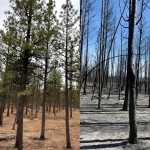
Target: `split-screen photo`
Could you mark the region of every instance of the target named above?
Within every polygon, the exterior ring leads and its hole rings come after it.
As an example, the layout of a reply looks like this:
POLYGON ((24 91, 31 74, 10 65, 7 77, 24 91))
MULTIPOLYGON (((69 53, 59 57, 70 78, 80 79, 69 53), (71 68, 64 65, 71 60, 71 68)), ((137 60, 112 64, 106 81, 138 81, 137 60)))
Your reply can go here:
POLYGON ((0 150, 64 150, 68 149, 77 150, 150 150, 150 65, 150 1, 148 0, 0 0, 0 150))

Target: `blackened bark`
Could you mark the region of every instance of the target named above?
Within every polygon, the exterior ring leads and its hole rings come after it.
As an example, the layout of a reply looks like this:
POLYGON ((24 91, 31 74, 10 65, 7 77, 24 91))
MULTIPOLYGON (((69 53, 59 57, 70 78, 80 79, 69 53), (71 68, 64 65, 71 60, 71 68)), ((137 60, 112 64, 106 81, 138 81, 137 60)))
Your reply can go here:
POLYGON ((89 11, 87 11, 88 15, 87 28, 87 41, 86 45, 87 43, 86 52, 86 60, 85 69, 86 67, 85 73, 85 77, 84 90, 83 94, 86 95, 87 79, 87 75, 88 67, 88 50, 89 46, 88 48, 89 44, 89 11))
POLYGON ((133 144, 137 144, 138 143, 137 130, 136 111, 136 104, 135 87, 135 74, 133 66, 134 47, 134 45, 135 30, 136 22, 136 16, 137 4, 137 0, 130 0, 129 13, 129 31, 128 48, 128 75, 130 76, 129 80, 130 94, 129 113, 129 120, 130 128, 129 139, 129 143, 133 144))
POLYGON ((126 86, 125 95, 124 104, 123 105, 123 109, 124 111, 128 111, 129 109, 129 88, 128 79, 129 81, 128 76, 128 71, 127 73, 126 86))
POLYGON ((149 73, 148 77, 149 76, 148 81, 148 85, 149 85, 148 87, 149 91, 148 89, 149 93, 149 109, 150 107, 150 42, 149 44, 149 73))
POLYGON ((121 98, 121 81, 122 77, 121 79, 122 71, 122 27, 121 29, 121 56, 120 69, 120 73, 119 86, 119 101, 121 98))
MULTIPOLYGON (((139 41, 140 39, 139 44, 139 48, 138 46, 139 50, 138 54, 139 53, 137 68, 137 73, 136 86, 136 99, 138 99, 139 87, 139 69, 140 65, 141 51, 141 46, 142 38, 143 30, 142 25, 142 21, 141 19, 140 26, 140 37, 139 41)), ((141 18, 143 16, 143 12, 140 13, 142 13, 141 16, 142 14, 141 18)))
POLYGON ((102 108, 101 107, 101 97, 102 95, 101 90, 101 86, 102 82, 101 84, 102 80, 102 75, 101 70, 102 72, 101 66, 102 66, 101 62, 102 58, 102 44, 103 38, 102 34, 103 24, 103 0, 102 0, 102 4, 101 15, 101 24, 100 37, 100 49, 99 62, 99 94, 98 105, 98 109, 102 108))

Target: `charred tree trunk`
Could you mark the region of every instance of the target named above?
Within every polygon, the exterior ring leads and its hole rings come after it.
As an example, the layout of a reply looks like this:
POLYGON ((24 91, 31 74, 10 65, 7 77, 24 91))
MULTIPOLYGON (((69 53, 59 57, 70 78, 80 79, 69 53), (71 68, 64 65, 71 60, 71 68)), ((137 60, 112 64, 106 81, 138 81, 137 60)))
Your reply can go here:
POLYGON ((102 46, 103 37, 102 34, 103 30, 102 32, 103 28, 103 0, 102 0, 102 4, 101 15, 101 23, 100 38, 100 47, 99 62, 99 94, 98 105, 98 109, 102 108, 101 107, 101 95, 102 97, 101 89, 101 85, 102 83, 101 84, 102 80, 102 75, 101 71, 102 67, 101 69, 102 65, 101 63, 102 57, 102 48, 103 44, 102 46))
POLYGON ((136 111, 136 107, 135 84, 135 74, 133 66, 134 47, 134 40, 135 34, 136 20, 137 2, 137 0, 130 0, 129 13, 129 31, 128 48, 128 75, 130 76, 129 80, 130 94, 129 113, 129 120, 130 128, 129 139, 129 143, 133 144, 137 144, 138 143, 137 130, 136 111))
POLYGON ((145 85, 145 93, 147 93, 147 56, 146 58, 147 52, 146 54, 147 50, 147 46, 145 41, 145 83, 144 81, 145 85))
MULTIPOLYGON (((89 44, 89 11, 86 10, 88 14, 87 28, 87 41, 86 45, 87 43, 86 52, 86 58, 85 69, 86 67, 85 74, 85 79, 84 86, 84 90, 83 94, 86 95, 86 90, 87 82, 87 78, 88 64, 88 50, 89 46, 88 48, 89 44)), ((87 1, 86 2, 87 4, 87 1)))
MULTIPOLYGON (((149 109, 150 107, 150 43, 147 45, 149 45, 149 109)), ((148 41, 150 42, 150 40, 148 41)))
POLYGON ((120 73, 119 86, 119 101, 121 98, 121 83, 122 77, 121 79, 122 71, 122 27, 121 29, 121 56, 120 69, 120 73))
POLYGON ((125 97, 124 101, 123 108, 124 111, 128 111, 129 107, 129 86, 128 82, 129 82, 128 76, 128 72, 127 70, 127 75, 126 84, 125 97))

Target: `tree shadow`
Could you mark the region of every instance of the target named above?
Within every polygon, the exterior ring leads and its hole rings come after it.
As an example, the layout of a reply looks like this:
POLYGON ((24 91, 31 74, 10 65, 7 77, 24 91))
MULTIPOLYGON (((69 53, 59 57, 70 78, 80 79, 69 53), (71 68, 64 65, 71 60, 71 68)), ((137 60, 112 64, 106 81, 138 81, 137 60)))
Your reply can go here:
MULTIPOLYGON (((80 114, 101 114, 101 115, 105 113, 97 112, 92 112, 86 111, 82 112, 81 110, 80 114)), ((108 112, 105 114, 112 114, 112 112, 108 112)), ((124 112, 126 113, 121 113, 124 114, 128 114, 128 111, 124 112)), ((116 114, 122 114, 118 112, 115 112, 117 113, 113 113, 116 114)), ((144 113, 137 113, 140 114, 146 114, 144 113)), ((148 112, 147 114, 149 114, 148 112)))
MULTIPOLYGON (((118 125, 121 126, 129 126, 129 122, 118 122, 120 123, 116 122, 109 122, 105 123, 101 122, 94 123, 88 122, 80 122, 80 126, 88 127, 91 126, 111 126, 109 125, 114 126, 118 125)), ((137 120, 137 124, 140 125, 145 125, 150 124, 150 122, 138 122, 137 120)))
MULTIPOLYGON (((103 142, 118 142, 120 143, 106 144, 92 145, 80 146, 80 149, 93 149, 106 148, 110 148, 124 146, 127 142, 128 144, 128 139, 107 139, 105 140, 90 140, 80 141, 80 143, 88 143, 103 142)), ((150 137, 146 137, 142 138, 140 138, 138 139, 145 140, 150 140, 150 137)), ((146 150, 149 148, 144 148, 144 150, 146 150)))
POLYGON ((7 141, 15 139, 15 136, 11 136, 9 137, 4 138, 6 137, 3 138, 0 138, 0 141, 7 141))
MULTIPOLYGON (((119 110, 117 109, 108 110, 102 109, 101 110, 97 109, 93 110, 93 107, 91 108, 92 110, 86 110, 88 111, 82 110, 80 110, 80 114, 85 113, 92 113, 90 114, 95 113, 103 113, 101 112, 105 113, 103 112, 109 113, 113 114, 111 113, 114 112, 119 113, 119 110)), ((82 109, 82 108, 83 107, 79 108, 82 109)), ((116 106, 115 108, 117 108, 116 106)), ((84 108, 85 110, 85 107, 84 108)), ((126 112, 127 112, 127 111, 126 110, 126 112)))
MULTIPOLYGON (((111 144, 107 144, 95 145, 94 145, 80 146, 80 149, 95 149, 104 148, 108 148, 117 147, 125 145, 126 142, 124 140, 123 142, 111 144)), ((90 143, 90 142, 89 141, 89 143, 90 143)))
POLYGON ((112 141, 110 142, 117 141, 123 141, 128 139, 106 139, 104 140, 90 140, 80 141, 80 143, 87 143, 100 142, 105 142, 112 141))
POLYGON ((138 138, 138 139, 145 140, 150 140, 150 137, 146 137, 142 138, 138 138))

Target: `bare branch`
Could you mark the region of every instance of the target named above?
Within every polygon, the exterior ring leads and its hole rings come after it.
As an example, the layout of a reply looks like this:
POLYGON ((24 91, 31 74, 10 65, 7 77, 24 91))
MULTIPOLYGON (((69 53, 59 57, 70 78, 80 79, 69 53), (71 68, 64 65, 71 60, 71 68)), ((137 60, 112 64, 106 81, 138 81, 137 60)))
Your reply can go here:
POLYGON ((126 27, 121 24, 121 21, 120 24, 123 28, 128 28, 130 27, 126 27))
POLYGON ((123 1, 124 3, 128 9, 129 11, 129 7, 127 5, 127 1, 126 4, 124 0, 123 1))
POLYGON ((150 8, 145 2, 144 5, 146 5, 150 10, 150 8))
MULTIPOLYGON (((127 20, 125 19, 121 10, 120 0, 119 0, 119 4, 121 15, 124 20, 124 21, 128 22, 129 20, 130 19, 127 20)), ((127 2, 126 0, 125 7, 127 2)))
POLYGON ((139 19, 136 24, 137 26, 138 24, 142 18, 143 16, 143 10, 144 12, 143 8, 144 4, 144 0, 142 0, 142 4, 141 15, 139 19))

